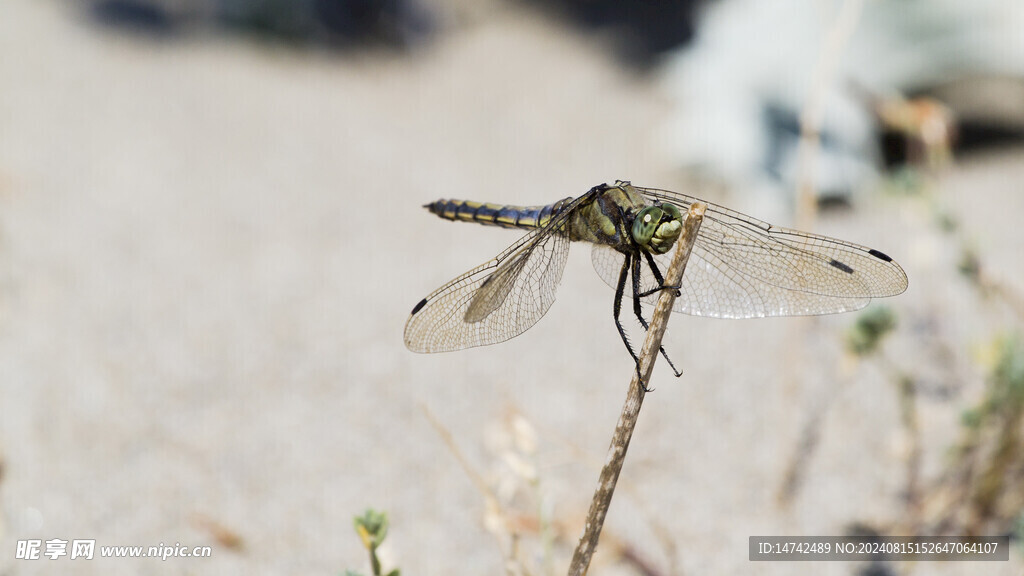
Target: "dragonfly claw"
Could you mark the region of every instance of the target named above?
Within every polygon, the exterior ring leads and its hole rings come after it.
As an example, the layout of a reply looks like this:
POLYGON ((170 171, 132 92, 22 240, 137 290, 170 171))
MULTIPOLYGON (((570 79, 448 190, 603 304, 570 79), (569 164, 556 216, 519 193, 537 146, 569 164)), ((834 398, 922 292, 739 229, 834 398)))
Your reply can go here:
POLYGON ((669 286, 663 285, 656 288, 638 294, 638 297, 642 298, 659 292, 665 290, 674 290, 676 298, 681 297, 682 294, 680 289, 682 285, 677 285, 669 286))

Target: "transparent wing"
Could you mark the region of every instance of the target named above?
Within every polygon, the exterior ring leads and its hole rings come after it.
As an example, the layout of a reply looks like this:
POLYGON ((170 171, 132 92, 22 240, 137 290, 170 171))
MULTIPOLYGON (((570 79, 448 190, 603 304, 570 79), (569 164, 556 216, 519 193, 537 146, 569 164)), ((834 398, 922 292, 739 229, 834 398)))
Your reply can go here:
POLYGON ((533 230, 493 259, 452 280, 428 296, 417 305, 406 324, 405 341, 408 348, 417 352, 442 352, 498 343, 517 336, 535 324, 547 311, 555 299, 556 289, 566 262, 570 241, 562 231, 565 219, 584 196, 570 204, 544 228, 533 230))
MULTIPOLYGON (((685 272, 674 310, 694 315, 728 318, 826 314, 861 309, 873 298, 900 294, 907 288, 907 278, 901 267, 882 252, 840 240, 778 227, 708 202, 708 208, 685 272)), ((623 256, 608 247, 596 246, 592 258, 594 267, 605 282, 615 287, 623 256)), ((670 191, 636 188, 650 200, 675 203, 684 212, 696 198, 670 191)), ((669 253, 653 257, 663 274, 675 253, 674 247, 669 253)), ((643 290, 650 290, 658 285, 651 271, 644 265, 643 290)), ((643 299, 653 304, 657 293, 643 299)))

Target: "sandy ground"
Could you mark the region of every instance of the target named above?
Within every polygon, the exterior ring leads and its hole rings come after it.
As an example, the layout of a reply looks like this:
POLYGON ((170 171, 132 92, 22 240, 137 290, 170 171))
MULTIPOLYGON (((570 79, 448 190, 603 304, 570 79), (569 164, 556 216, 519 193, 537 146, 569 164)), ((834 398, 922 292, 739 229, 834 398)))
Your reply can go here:
MULTIPOLYGON (((527 204, 549 202, 617 178, 671 189, 684 182, 655 146, 657 128, 671 108, 651 82, 622 70, 584 39, 534 15, 510 9, 462 22, 421 54, 319 54, 205 36, 162 42, 95 31, 58 2, 7 0, 0 30, 0 574, 334 574, 367 566, 350 519, 370 506, 388 511, 393 521, 385 556, 407 574, 500 574, 502 554, 484 525, 485 500, 422 411, 426 406, 451 434, 472 465, 489 479, 503 477, 496 431, 512 409, 524 415, 538 433, 535 461, 547 508, 574 542, 633 368, 609 319, 612 294, 590 269, 588 250, 573 250, 556 305, 530 333, 500 346, 428 357, 409 353, 401 339, 410 306, 443 282, 492 256, 516 238, 515 232, 441 222, 419 206, 440 196, 527 204), (98 545, 211 545, 214 556, 204 559, 14 560, 17 539, 95 539, 98 545), (233 550, 217 539, 216 524, 240 537, 243 546, 233 550)), ((851 574, 858 565, 749 564, 748 535, 839 534, 853 521, 890 524, 900 509, 906 442, 891 379, 882 363, 845 359, 840 340, 855 314, 814 320, 720 321, 675 316, 666 343, 686 374, 677 381, 659 365, 605 529, 661 568, 691 574, 851 574), (804 488, 787 507, 775 498, 802 427, 823 398, 831 399, 816 452, 806 467, 804 488)), ((912 288, 891 302, 902 323, 886 349, 896 365, 955 391, 950 397, 923 397, 920 408, 926 475, 942 470, 944 450, 957 436, 959 412, 980 396, 982 373, 970 351, 1017 321, 979 300, 955 272, 956 244, 934 227, 925 201, 868 196, 855 213, 821 219, 816 230, 880 248, 905 264, 912 288)), ((1017 150, 958 165, 937 184, 937 201, 953 212, 1003 281, 1024 291, 1020 261, 1024 235, 1011 219, 1024 211, 1024 152, 1017 150)), ((1020 575, 1020 552, 1008 563, 901 566, 904 573, 1020 575)), ((591 573, 636 574, 604 547, 591 573)), ((552 573, 563 573, 571 548, 560 544, 552 573)), ((719 199, 743 211, 742 197, 719 199)))

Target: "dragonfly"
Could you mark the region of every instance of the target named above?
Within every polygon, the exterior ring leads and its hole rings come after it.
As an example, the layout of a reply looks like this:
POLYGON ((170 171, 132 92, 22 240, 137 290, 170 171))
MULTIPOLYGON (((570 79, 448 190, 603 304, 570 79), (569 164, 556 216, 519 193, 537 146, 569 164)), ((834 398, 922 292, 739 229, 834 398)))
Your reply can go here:
MULTIPOLYGON (((599 276, 614 289, 613 318, 620 336, 639 370, 639 360, 622 324, 621 309, 628 290, 634 315, 646 331, 649 324, 642 314, 641 304, 653 304, 663 289, 677 290, 673 312, 717 318, 743 318, 831 314, 862 309, 873 299, 904 293, 909 283, 903 268, 883 252, 834 238, 779 227, 710 202, 677 192, 636 186, 627 181, 597 185, 584 194, 541 206, 514 206, 444 198, 423 206, 443 219, 528 230, 526 234, 494 258, 449 281, 416 304, 405 326, 404 341, 409 350, 424 353, 447 352, 502 342, 519 335, 537 323, 553 304, 572 241, 592 243, 592 263, 599 276), (687 211, 693 202, 705 202, 707 209, 680 285, 666 287, 664 274, 675 253, 687 211)), ((677 376, 681 375, 662 348, 661 352, 677 376)))

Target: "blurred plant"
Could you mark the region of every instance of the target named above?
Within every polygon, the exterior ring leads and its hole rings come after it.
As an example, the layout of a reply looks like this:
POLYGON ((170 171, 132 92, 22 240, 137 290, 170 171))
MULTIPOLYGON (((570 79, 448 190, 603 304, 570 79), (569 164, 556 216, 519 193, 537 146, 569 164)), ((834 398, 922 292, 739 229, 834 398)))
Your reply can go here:
MULTIPOLYGON (((544 484, 537 455, 537 432, 534 424, 515 408, 511 408, 486 431, 486 445, 491 457, 490 474, 483 474, 472 465, 455 442, 451 432, 423 405, 423 411, 470 479, 484 497, 485 505, 483 522, 486 529, 496 540, 502 555, 504 572, 509 575, 555 574, 557 565, 556 550, 562 550, 577 537, 578 527, 556 517, 550 492, 544 484)), ((630 565, 642 576, 659 576, 663 574, 642 551, 610 530, 605 529, 601 542, 606 552, 604 558, 630 565)), ((675 540, 653 514, 645 513, 646 520, 662 543, 673 567, 676 563, 675 540)), ((563 439, 578 456, 591 462, 595 468, 600 468, 601 461, 575 446, 570 440, 563 439)), ((556 436, 554 432, 544 437, 556 436)))
POLYGON ((986 396, 978 406, 968 411, 965 421, 974 425, 968 427, 967 437, 959 449, 966 455, 979 454, 983 459, 976 468, 976 482, 970 498, 973 509, 971 523, 976 524, 999 514, 998 501, 1005 495, 1017 501, 1013 514, 1017 515, 1024 504, 1024 454, 1021 449, 1024 435, 1021 425, 1024 420, 1024 348, 1018 336, 998 338, 993 344, 994 361, 988 381, 986 396), (1006 489, 1015 486, 1018 495, 1006 494, 1006 489))
POLYGON ((975 406, 962 413, 962 438, 952 452, 953 460, 948 469, 928 491, 922 521, 928 531, 975 535, 1019 532, 1024 514, 1024 343, 1017 334, 997 338, 981 352, 982 362, 989 366, 985 395, 975 406))
POLYGON ((1008 284, 993 276, 989 271, 977 250, 963 242, 960 259, 957 264, 958 272, 976 287, 983 298, 993 298, 1007 306, 1020 318, 1024 319, 1024 297, 1008 284))
MULTIPOLYGON (((496 448, 498 455, 498 471, 489 482, 469 461, 455 442, 451 433, 424 404, 421 409, 485 500, 484 525, 497 542, 504 561, 504 569, 507 574, 530 574, 522 558, 524 543, 528 543, 527 535, 542 535, 543 564, 550 565, 552 534, 534 458, 536 443, 534 430, 529 422, 515 411, 502 421, 504 425, 491 433, 497 433, 496 448), (522 512, 523 507, 535 509, 537 512, 522 512), (534 502, 527 506, 523 501, 534 502)), ((549 569, 542 573, 552 573, 549 569)))
MULTIPOLYGON (((887 306, 874 306, 859 314, 854 324, 845 334, 844 345, 855 360, 863 361, 873 357, 892 373, 895 381, 899 383, 898 390, 901 400, 902 419, 912 443, 911 457, 908 463, 908 493, 914 493, 919 455, 916 438, 916 410, 913 402, 914 382, 893 365, 882 352, 881 345, 887 335, 893 331, 897 324, 896 314, 887 306)), ((804 472, 817 447, 824 418, 841 388, 835 385, 809 409, 793 454, 787 464, 777 496, 779 504, 787 505, 795 498, 803 484, 804 472)))
POLYGON ((906 166, 895 169, 884 178, 880 184, 880 190, 885 194, 900 197, 913 197, 921 195, 927 188, 929 183, 924 174, 918 168, 906 166))
MULTIPOLYGON (((893 372, 900 393, 901 416, 912 441, 908 462, 906 510, 889 532, 920 534, 1024 534, 1024 375, 1024 347, 1019 336, 996 336, 978 357, 986 372, 984 398, 961 414, 961 438, 951 451, 951 460, 939 477, 927 482, 919 480, 921 449, 915 403, 919 370, 893 372)), ((982 253, 974 247, 958 217, 959 211, 944 208, 937 187, 917 163, 893 176, 888 183, 890 188, 909 194, 914 191, 934 214, 934 225, 960 248, 960 257, 956 264, 957 272, 975 288, 977 295, 995 306, 991 311, 1001 316, 1010 313, 1024 319, 1024 298, 1011 284, 1002 280, 986 263, 982 253)), ((847 335, 848 347, 855 353, 872 350, 875 333, 886 328, 886 319, 879 317, 856 327, 847 335)), ((923 167, 933 168, 948 161, 941 151, 935 158, 940 162, 923 167)))
POLYGON ((918 196, 932 214, 934 224, 939 231, 950 236, 959 246, 960 255, 956 265, 958 273, 978 290, 982 298, 990 298, 1006 306, 1019 318, 1024 319, 1024 296, 1009 283, 1005 281, 986 264, 981 254, 966 235, 964 228, 958 218, 958 211, 945 206, 938 194, 939 187, 932 177, 951 162, 948 149, 943 148, 939 151, 928 153, 943 159, 929 164, 916 163, 894 172, 883 182, 882 189, 893 196, 918 196))
POLYGON ((878 306, 871 308, 859 315, 852 328, 846 334, 846 347, 857 356, 863 357, 876 351, 885 336, 894 330, 896 326, 896 314, 887 306, 878 306))
POLYGON ((485 522, 491 532, 498 536, 504 531, 515 540, 518 548, 523 544, 522 537, 527 533, 539 538, 541 573, 553 573, 553 551, 556 535, 552 524, 550 499, 543 488, 536 458, 537 439, 534 427, 522 414, 515 410, 510 410, 488 433, 491 453, 496 457, 491 476, 500 507, 489 509, 485 522))
MULTIPOLYGON (((372 572, 373 576, 400 576, 400 570, 396 568, 384 574, 382 573, 381 564, 377 554, 378 549, 386 537, 388 529, 388 519, 386 513, 376 511, 368 508, 363 515, 354 518, 354 527, 364 546, 369 552, 372 572)), ((348 576, 361 576, 356 572, 349 570, 344 574, 348 576)))

